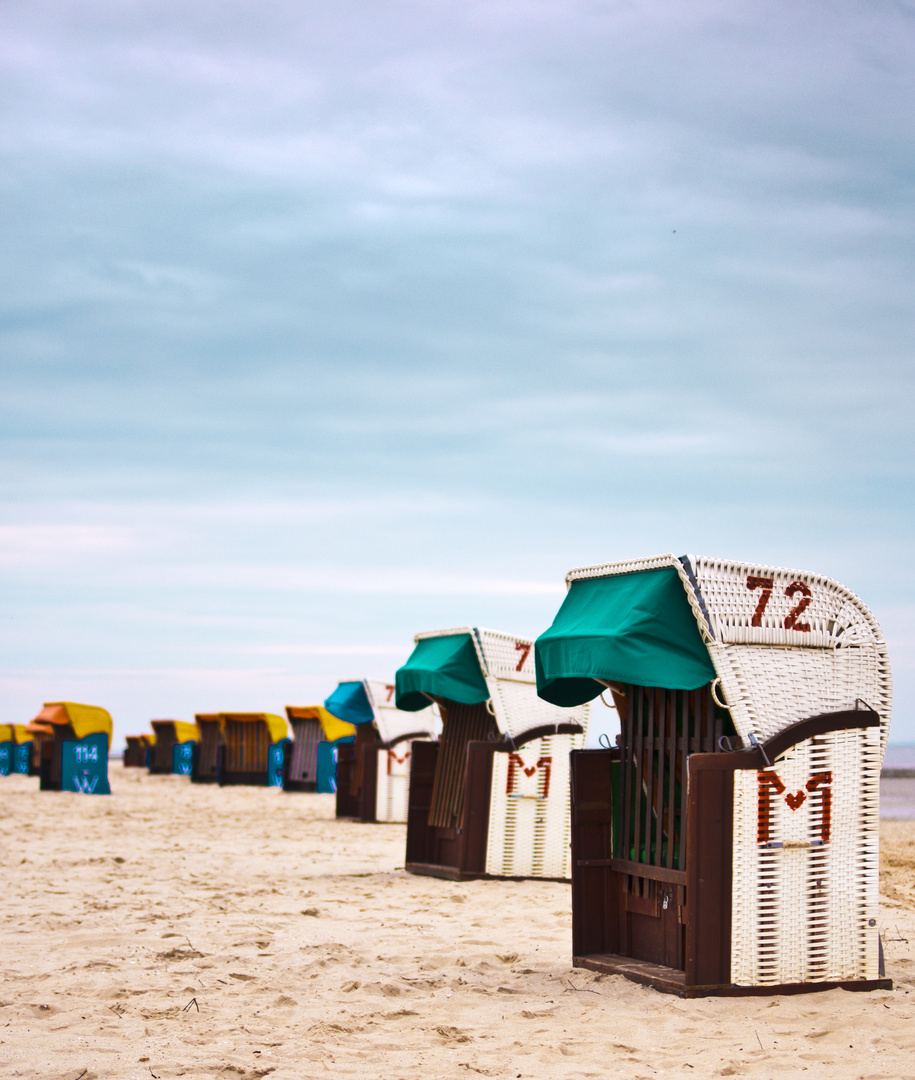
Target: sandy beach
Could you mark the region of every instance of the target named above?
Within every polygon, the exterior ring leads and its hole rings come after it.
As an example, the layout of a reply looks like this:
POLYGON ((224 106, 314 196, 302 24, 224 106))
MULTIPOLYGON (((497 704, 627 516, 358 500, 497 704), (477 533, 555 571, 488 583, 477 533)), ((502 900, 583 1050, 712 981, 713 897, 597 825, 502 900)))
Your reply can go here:
POLYGON ((627 982, 570 968, 570 887, 550 882, 449 882, 406 875, 402 868, 405 826, 336 822, 332 797, 253 788, 220 789, 111 765, 112 797, 38 793, 36 779, 13 776, 0 781, 3 887, 0 998, 0 1074, 66 1080, 173 1078, 436 1077, 498 1076, 514 1078, 704 1076, 898 1078, 915 1076, 915 821, 884 821, 881 920, 892 992, 857 994, 840 991, 785 997, 682 1001, 627 982))

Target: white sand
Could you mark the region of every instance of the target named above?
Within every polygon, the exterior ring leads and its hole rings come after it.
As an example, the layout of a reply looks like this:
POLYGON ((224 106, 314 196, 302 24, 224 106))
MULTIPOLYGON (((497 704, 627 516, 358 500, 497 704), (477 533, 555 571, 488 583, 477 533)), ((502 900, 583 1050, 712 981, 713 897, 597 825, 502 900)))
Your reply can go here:
POLYGON ((3 889, 0 994, 0 1076, 56 1080, 189 1077, 290 1078, 350 1076, 394 1078, 492 1076, 514 1078, 709 1076, 888 1078, 915 1077, 915 822, 885 822, 882 926, 894 991, 863 994, 836 991, 791 997, 679 1000, 613 977, 599 977, 570 967, 570 889, 554 882, 447 882, 403 873, 404 827, 335 822, 332 798, 248 788, 220 789, 113 765, 111 798, 37 792, 37 778, 0 778, 3 889))

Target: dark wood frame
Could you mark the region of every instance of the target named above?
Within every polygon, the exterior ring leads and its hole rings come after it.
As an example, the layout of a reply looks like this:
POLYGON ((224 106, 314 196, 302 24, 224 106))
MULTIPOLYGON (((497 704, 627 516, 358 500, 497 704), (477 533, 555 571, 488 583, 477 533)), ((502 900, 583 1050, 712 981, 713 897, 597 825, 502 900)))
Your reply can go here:
POLYGON ((412 742, 405 868, 408 872, 454 880, 465 880, 492 877, 485 871, 492 783, 494 753, 512 753, 532 741, 553 734, 581 734, 581 727, 576 724, 558 724, 532 729, 516 741, 503 740, 490 742, 471 741, 466 744, 466 763, 464 785, 464 814, 462 827, 444 828, 429 826, 429 820, 436 761, 440 746, 439 742, 417 741, 412 742))
POLYGON ((76 736, 70 724, 54 724, 52 733, 38 743, 39 755, 39 789, 47 791, 60 791, 62 786, 62 744, 64 740, 75 740, 76 736))
MULTIPOLYGON (((619 749, 571 752, 573 966, 620 975, 663 991, 689 998, 712 995, 745 996, 821 991, 838 987, 848 990, 892 989, 890 979, 825 982, 745 987, 730 982, 731 909, 734 772, 739 769, 762 769, 799 742, 833 731, 879 726, 879 715, 868 708, 816 715, 798 722, 765 743, 743 751, 689 754, 686 810, 686 870, 649 867, 613 857, 614 805, 613 764, 621 759, 619 749), (678 905, 677 915, 685 930, 681 968, 629 957, 625 938, 621 878, 634 873, 660 882, 669 901, 678 905)), ((633 897, 636 914, 655 918, 661 913, 648 907, 657 904, 659 889, 653 898, 633 897)))
POLYGON ((413 741, 431 741, 426 732, 413 732, 387 742, 365 743, 361 745, 357 743, 345 744, 338 748, 337 771, 336 817, 354 819, 366 823, 377 823, 377 782, 378 772, 377 755, 379 751, 386 751, 404 742, 411 741, 411 755, 413 741), (349 794, 350 779, 357 755, 362 756, 362 782, 358 795, 349 794))
POLYGON ((141 736, 127 736, 123 758, 123 763, 124 767, 146 767, 147 763, 147 746, 141 736))
POLYGON ((222 767, 222 738, 217 714, 197 714, 195 718, 200 732, 200 740, 194 745, 190 778, 192 783, 218 783, 222 767), (211 746, 208 733, 214 730, 216 735, 215 746, 211 746), (202 761, 204 754, 212 752, 212 760, 208 763, 202 761))
POLYGON ((337 752, 336 787, 336 817, 357 820, 368 823, 376 821, 377 769, 377 751, 382 747, 374 722, 357 726, 355 742, 339 745, 337 752), (354 778, 357 774, 359 778, 358 783, 354 778))
POLYGON ((173 770, 173 749, 178 741, 175 728, 173 723, 169 723, 166 730, 170 738, 162 739, 160 734, 161 728, 153 728, 156 736, 155 741, 149 749, 149 761, 148 770, 150 774, 171 774, 173 770))

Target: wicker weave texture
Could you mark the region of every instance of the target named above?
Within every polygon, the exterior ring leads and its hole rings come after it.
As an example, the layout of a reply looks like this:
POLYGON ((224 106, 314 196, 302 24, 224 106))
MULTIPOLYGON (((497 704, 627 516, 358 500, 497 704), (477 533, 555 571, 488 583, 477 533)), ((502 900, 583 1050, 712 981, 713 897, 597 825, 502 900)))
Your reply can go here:
POLYGON ((431 706, 418 712, 407 712, 396 708, 394 704, 394 684, 378 680, 363 680, 366 692, 375 717, 375 723, 382 741, 388 743, 394 742, 408 734, 428 734, 432 739, 437 738, 441 725, 431 706))
POLYGON ((590 717, 590 703, 570 709, 554 706, 538 697, 536 692, 533 639, 517 637, 493 630, 479 629, 473 632, 483 671, 491 696, 492 710, 500 731, 513 739, 519 739, 527 732, 542 726, 574 723, 579 725, 586 736, 590 717))
POLYGON ((516 752, 498 752, 494 754, 486 864, 486 873, 496 876, 571 878, 570 837, 571 833, 569 753, 584 746, 584 735, 553 735, 531 741, 516 752))
POLYGON ((690 557, 713 637, 709 648, 738 732, 745 738, 750 732, 767 739, 798 720, 818 713, 853 708, 857 699, 866 702, 881 716, 881 747, 885 747, 892 710, 892 682, 887 651, 879 625, 861 601, 845 587, 829 578, 781 568, 690 557))
POLYGON ((878 978, 878 872, 880 737, 878 728, 838 731, 798 744, 764 771, 740 770, 735 773, 731 979, 742 986, 872 979, 878 978))
POLYGON ((411 752, 410 743, 406 742, 392 749, 378 750, 377 756, 376 820, 380 822, 407 822, 411 752))

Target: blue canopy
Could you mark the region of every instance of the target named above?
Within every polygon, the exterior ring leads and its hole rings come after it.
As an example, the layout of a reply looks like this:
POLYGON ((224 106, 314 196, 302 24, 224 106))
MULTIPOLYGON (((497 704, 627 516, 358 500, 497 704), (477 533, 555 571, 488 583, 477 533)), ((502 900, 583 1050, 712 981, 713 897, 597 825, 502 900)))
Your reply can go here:
POLYGON ((349 681, 340 683, 331 695, 324 701, 324 706, 334 717, 355 725, 360 725, 374 721, 374 713, 368 699, 364 685, 361 681, 349 681))

